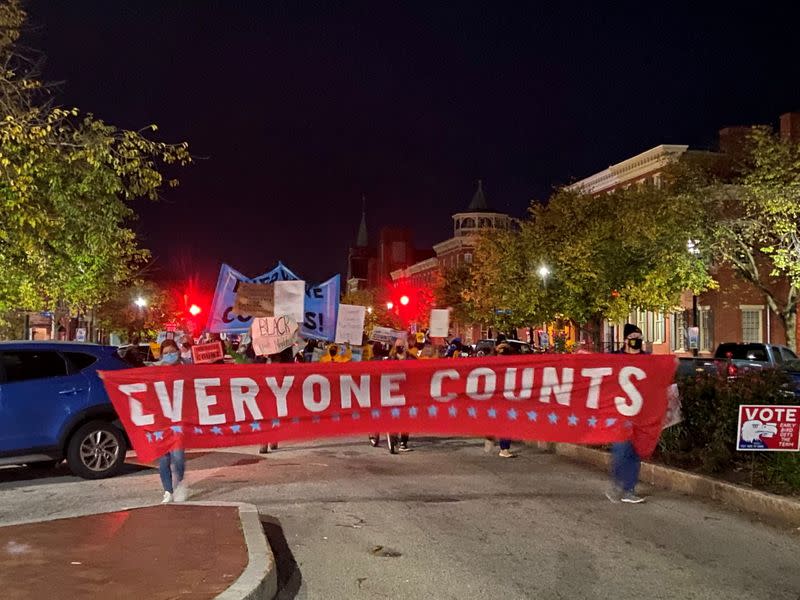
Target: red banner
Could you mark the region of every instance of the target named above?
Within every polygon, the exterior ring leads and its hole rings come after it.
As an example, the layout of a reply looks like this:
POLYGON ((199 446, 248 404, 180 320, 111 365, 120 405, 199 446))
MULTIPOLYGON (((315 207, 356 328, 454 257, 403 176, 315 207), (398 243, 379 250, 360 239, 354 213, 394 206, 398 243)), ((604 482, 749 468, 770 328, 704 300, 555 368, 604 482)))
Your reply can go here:
POLYGON ((550 355, 463 359, 384 361, 340 363, 166 366, 102 372, 105 386, 139 457, 147 462, 176 447, 202 448, 258 445, 273 442, 389 431, 595 444, 632 439, 640 456, 650 456, 658 440, 676 365, 674 357, 603 354, 550 355))

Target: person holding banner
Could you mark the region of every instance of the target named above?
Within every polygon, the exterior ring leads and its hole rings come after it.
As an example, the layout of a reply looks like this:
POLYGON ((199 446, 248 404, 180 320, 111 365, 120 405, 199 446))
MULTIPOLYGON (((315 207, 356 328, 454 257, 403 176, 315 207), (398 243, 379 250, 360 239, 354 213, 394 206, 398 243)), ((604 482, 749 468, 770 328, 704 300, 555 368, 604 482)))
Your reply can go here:
MULTIPOLYGON (((638 482, 641 465, 641 459, 630 439, 623 442, 616 442, 612 444, 612 453, 611 470, 612 486, 606 493, 606 497, 613 503, 619 502, 635 504, 644 502, 644 498, 635 495, 635 488, 638 482)), ((631 354, 643 354, 642 347, 643 342, 641 329, 634 325, 629 323, 623 327, 624 344, 618 353, 631 354)))
MULTIPOLYGON (((188 487, 184 484, 185 464, 185 454, 183 448, 178 448, 165 453, 159 460, 159 474, 164 492, 161 504, 167 504, 174 501, 183 503, 188 497, 188 487)), ((161 360, 154 365, 165 366, 175 366, 183 364, 190 364, 192 360, 186 361, 182 358, 177 342, 168 338, 161 343, 161 360)))

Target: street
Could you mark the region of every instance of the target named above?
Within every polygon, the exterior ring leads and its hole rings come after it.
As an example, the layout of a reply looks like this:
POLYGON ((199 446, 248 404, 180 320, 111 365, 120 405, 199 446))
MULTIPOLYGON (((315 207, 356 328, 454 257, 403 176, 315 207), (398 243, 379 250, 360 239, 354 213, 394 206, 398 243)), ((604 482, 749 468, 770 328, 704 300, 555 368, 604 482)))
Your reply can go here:
MULTIPOLYGON (((277 558, 282 599, 419 598, 443 599, 494 598, 665 598, 698 599, 768 597, 796 600, 800 595, 800 533, 767 525, 717 506, 658 490, 643 489, 650 496, 644 505, 610 504, 603 495, 606 483, 603 473, 527 447, 516 447, 518 458, 506 460, 484 452, 481 439, 412 439, 413 452, 391 456, 384 447, 372 448, 362 439, 339 439, 282 446, 275 454, 259 455, 254 447, 190 454, 186 469, 194 500, 240 501, 257 504, 277 558)), ((0 469, 0 524, 96 512, 160 501, 161 489, 156 470, 131 464, 124 475, 103 481, 84 481, 71 476, 64 466, 42 473, 21 467, 0 469)))

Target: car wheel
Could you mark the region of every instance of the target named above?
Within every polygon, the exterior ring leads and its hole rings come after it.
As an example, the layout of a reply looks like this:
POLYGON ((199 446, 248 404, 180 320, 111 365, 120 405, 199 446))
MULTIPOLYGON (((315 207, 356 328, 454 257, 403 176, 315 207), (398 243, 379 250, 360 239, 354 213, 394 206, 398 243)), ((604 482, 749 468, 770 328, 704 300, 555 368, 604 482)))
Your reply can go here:
POLYGON ((98 479, 110 477, 116 475, 124 463, 127 447, 124 434, 112 424, 106 421, 92 421, 80 427, 70 438, 67 449, 67 463, 74 474, 85 479, 98 479))

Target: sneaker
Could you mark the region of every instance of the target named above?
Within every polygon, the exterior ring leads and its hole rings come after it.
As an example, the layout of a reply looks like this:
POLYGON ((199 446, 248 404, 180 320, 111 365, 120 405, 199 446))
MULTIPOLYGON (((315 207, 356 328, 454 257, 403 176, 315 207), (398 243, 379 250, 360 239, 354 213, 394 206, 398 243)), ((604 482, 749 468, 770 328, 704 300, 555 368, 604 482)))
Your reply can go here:
POLYGON ((184 502, 188 499, 189 492, 188 488, 185 483, 182 482, 176 486, 174 494, 174 502, 184 502))
POLYGON ((646 500, 642 497, 637 496, 634 492, 627 492, 621 496, 621 502, 635 504, 642 503, 646 500))
POLYGON ((507 449, 502 449, 499 453, 498 457, 507 458, 511 458, 515 457, 515 455, 511 453, 511 451, 507 449))
POLYGON ((278 444, 276 443, 272 443, 274 444, 268 444, 268 451, 271 452, 276 451, 278 448, 278 444))
POLYGON ((373 447, 378 447, 379 443, 379 437, 375 437, 371 436, 369 438, 370 445, 373 447))
POLYGON ((401 443, 399 447, 399 451, 402 452, 407 452, 411 451, 407 444, 401 443))
POLYGON ((618 503, 622 497, 622 493, 621 489, 615 486, 613 486, 605 492, 605 495, 611 503, 618 503))
POLYGON ((268 444, 266 445, 264 445, 259 448, 259 453, 261 454, 265 454, 270 452, 270 445, 268 444))
POLYGON ((161 504, 165 504, 172 503, 173 501, 173 494, 169 492, 165 491, 163 497, 161 504))
POLYGON ((493 440, 486 439, 484 445, 484 452, 486 453, 490 453, 494 450, 494 446, 495 444, 493 440))

